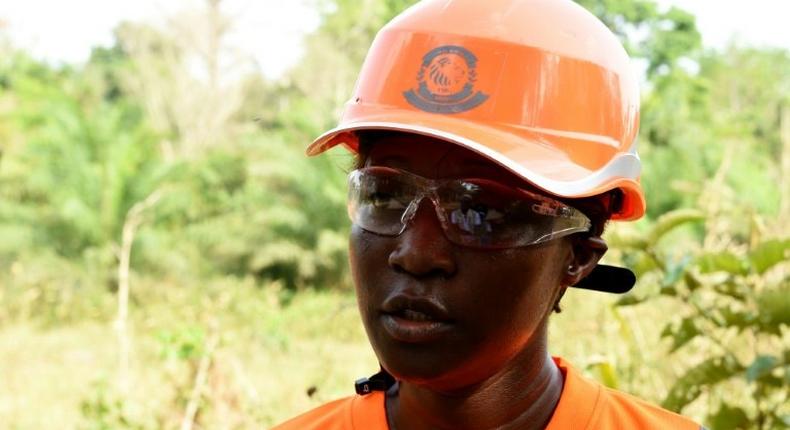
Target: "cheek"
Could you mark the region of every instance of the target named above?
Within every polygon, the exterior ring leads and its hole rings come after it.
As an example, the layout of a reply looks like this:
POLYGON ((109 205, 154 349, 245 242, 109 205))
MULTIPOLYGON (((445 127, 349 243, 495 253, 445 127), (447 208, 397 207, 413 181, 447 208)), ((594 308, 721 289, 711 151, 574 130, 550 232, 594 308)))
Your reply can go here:
POLYGON ((442 363, 446 363, 443 373, 435 382, 441 386, 450 387, 483 381, 517 358, 528 361, 545 358, 545 325, 552 309, 561 277, 558 264, 562 257, 562 250, 553 245, 514 250, 499 251, 495 253, 470 253, 465 255, 460 262, 465 269, 457 274, 464 279, 453 286, 458 289, 447 297, 459 318, 459 330, 463 335, 456 343, 447 348, 447 356, 442 363), (450 352, 463 359, 452 359, 450 352))
POLYGON ((364 270, 369 268, 369 264, 366 264, 365 260, 366 250, 370 245, 359 232, 357 227, 354 226, 349 237, 349 264, 353 278, 353 282, 358 298, 364 291, 364 289, 360 287, 362 279, 365 277, 363 273, 360 273, 360 270, 364 270))
POLYGON ((544 323, 552 310, 562 277, 561 264, 563 253, 561 247, 552 244, 548 246, 503 251, 477 260, 478 269, 474 275, 469 271, 466 277, 474 277, 476 281, 464 285, 471 290, 466 296, 471 298, 463 304, 466 313, 478 316, 468 323, 478 325, 474 329, 481 338, 492 340, 496 337, 491 333, 498 333, 500 342, 507 339, 517 344, 534 335, 540 325, 544 323), (486 264, 479 264, 483 259, 486 264))
POLYGON ((491 302, 489 307, 513 310, 534 308, 545 302, 550 301, 562 279, 561 263, 563 252, 563 248, 554 243, 546 246, 518 249, 506 250, 489 255, 483 258, 484 264, 477 263, 478 273, 474 276, 481 280, 470 287, 482 288, 486 293, 481 295, 481 299, 491 302))
POLYGON ((353 225, 349 240, 349 263, 360 311, 367 326, 368 317, 371 313, 375 299, 374 295, 377 289, 373 288, 374 280, 381 278, 381 272, 387 268, 387 253, 380 244, 375 243, 377 238, 353 225))
POLYGON ((382 238, 366 232, 357 226, 353 226, 349 238, 349 262, 352 273, 354 277, 356 288, 360 289, 359 281, 365 281, 372 272, 379 271, 387 267, 388 254, 380 242, 382 242, 382 238))

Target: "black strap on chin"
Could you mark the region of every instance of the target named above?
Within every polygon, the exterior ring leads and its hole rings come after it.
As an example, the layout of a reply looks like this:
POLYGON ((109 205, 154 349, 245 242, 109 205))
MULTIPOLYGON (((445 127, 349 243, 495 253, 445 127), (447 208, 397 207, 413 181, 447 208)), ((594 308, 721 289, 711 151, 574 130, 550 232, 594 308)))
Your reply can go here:
POLYGON ((355 381, 355 390, 358 395, 366 395, 371 393, 374 391, 387 391, 396 382, 394 378, 382 368, 379 372, 367 378, 362 378, 355 381))

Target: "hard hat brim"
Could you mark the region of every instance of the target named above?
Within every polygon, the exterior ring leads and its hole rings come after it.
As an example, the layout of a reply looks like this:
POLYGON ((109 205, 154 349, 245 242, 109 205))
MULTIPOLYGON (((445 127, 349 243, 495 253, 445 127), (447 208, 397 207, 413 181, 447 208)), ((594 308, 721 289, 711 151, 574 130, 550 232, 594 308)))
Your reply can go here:
MULTIPOLYGON (((640 161, 635 152, 618 153, 601 168, 596 170, 586 169, 570 158, 568 154, 550 144, 551 137, 539 132, 526 132, 532 139, 524 139, 525 131, 520 129, 518 136, 502 128, 472 123, 451 117, 411 112, 389 112, 385 115, 344 124, 321 135, 305 151, 310 156, 319 154, 334 146, 342 144, 356 153, 356 136, 354 132, 365 130, 388 130, 425 135, 454 143, 473 151, 493 161, 527 181, 550 194, 567 198, 580 198, 594 196, 616 188, 622 189, 624 196, 622 210, 612 216, 612 220, 634 220, 644 215, 645 203, 638 184, 640 161)), ((586 140, 583 144, 605 144, 586 140)))

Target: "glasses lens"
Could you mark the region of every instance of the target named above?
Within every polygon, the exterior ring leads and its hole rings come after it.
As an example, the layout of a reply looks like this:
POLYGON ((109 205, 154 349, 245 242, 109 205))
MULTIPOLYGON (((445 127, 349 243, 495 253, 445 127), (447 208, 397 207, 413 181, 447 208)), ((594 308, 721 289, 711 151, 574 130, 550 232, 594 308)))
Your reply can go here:
POLYGON ((570 234, 589 230, 590 224, 589 219, 579 211, 560 202, 516 188, 506 186, 493 181, 481 179, 470 179, 458 181, 450 181, 438 191, 445 219, 445 231, 449 239, 462 245, 487 248, 504 248, 524 246, 543 242, 570 234))
POLYGON ((389 167, 369 167, 353 171, 349 176, 348 212, 353 223, 364 229, 377 234, 392 236, 398 235, 405 229, 404 216, 416 195, 432 196, 431 200, 439 204, 438 215, 447 238, 456 244, 480 248, 505 248, 525 246, 547 241, 574 233, 588 231, 591 225, 589 220, 583 213, 556 200, 486 179, 444 180, 432 181, 389 167))
POLYGON ((403 229, 402 217, 416 192, 416 187, 409 182, 407 178, 397 170, 383 167, 372 167, 353 171, 349 176, 349 187, 348 210, 352 222, 364 229, 381 235, 399 235, 403 229))

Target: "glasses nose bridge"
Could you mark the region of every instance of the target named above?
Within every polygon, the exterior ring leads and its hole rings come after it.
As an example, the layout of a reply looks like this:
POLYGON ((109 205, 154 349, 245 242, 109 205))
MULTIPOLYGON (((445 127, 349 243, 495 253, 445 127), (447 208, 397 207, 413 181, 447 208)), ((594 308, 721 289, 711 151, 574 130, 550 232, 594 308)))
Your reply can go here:
POLYGON ((411 201, 404 212, 401 218, 403 228, 402 233, 411 223, 419 210, 420 205, 424 199, 428 199, 434 207, 434 212, 443 228, 444 230, 444 217, 441 212, 439 198, 437 192, 437 185, 432 183, 426 183, 420 190, 411 201))

